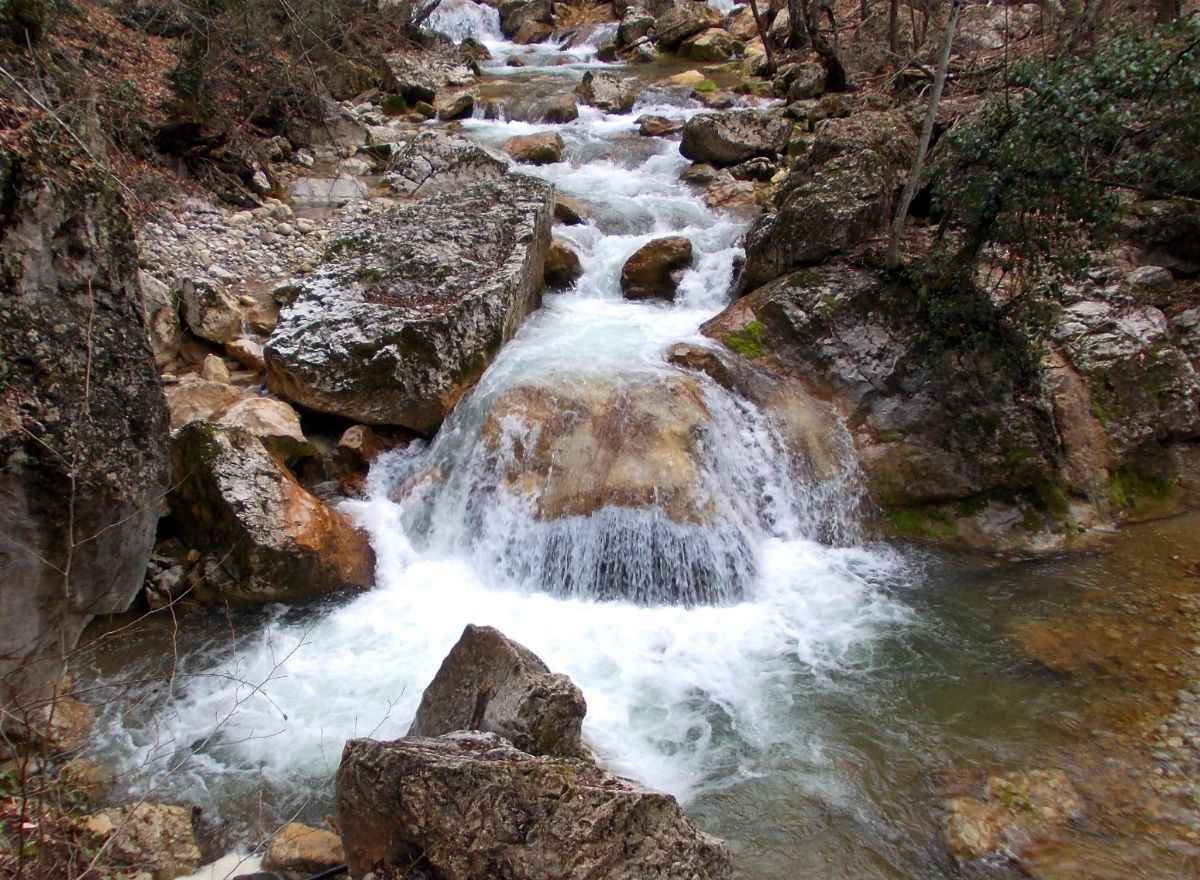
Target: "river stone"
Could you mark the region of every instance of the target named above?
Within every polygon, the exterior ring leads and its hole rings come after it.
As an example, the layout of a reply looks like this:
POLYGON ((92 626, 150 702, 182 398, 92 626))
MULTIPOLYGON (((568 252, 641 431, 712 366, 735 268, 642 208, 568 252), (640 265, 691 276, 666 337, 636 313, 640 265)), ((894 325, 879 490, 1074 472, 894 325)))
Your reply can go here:
POLYGON ((580 201, 557 193, 555 199, 553 213, 555 222, 570 226, 584 224, 589 213, 588 209, 580 201))
POLYGON ((552 673, 542 660, 525 647, 513 641, 494 628, 468 625, 425 691, 407 736, 434 737, 460 730, 487 731, 505 738, 519 749, 530 754, 584 759, 590 754, 581 737, 581 727, 587 705, 579 688, 565 675, 552 673))
POLYGON ((311 875, 345 864, 345 853, 340 837, 331 831, 294 822, 290 822, 277 831, 271 838, 261 867, 265 871, 282 871, 290 874, 311 875))
POLYGON ((385 62, 394 81, 393 90, 402 96, 411 107, 420 102, 433 102, 437 93, 451 87, 467 87, 473 85, 475 77, 453 45, 446 43, 423 49, 409 47, 386 56, 385 62))
POLYGON ((567 288, 582 276, 583 271, 579 256, 570 245, 558 238, 553 238, 546 263, 545 276, 547 286, 555 288, 567 288))
POLYGON ((638 96, 638 87, 631 81, 622 79, 615 74, 607 72, 587 71, 576 91, 582 101, 607 113, 626 113, 631 110, 638 96))
POLYGON ((513 38, 527 25, 534 23, 548 25, 553 24, 552 0, 503 0, 498 7, 500 18, 501 31, 506 37, 513 38))
POLYGON ((741 50, 741 44, 723 28, 717 27, 708 29, 687 38, 679 47, 679 54, 697 62, 720 62, 728 60, 741 50))
POLYGON ((673 50, 688 37, 705 30, 722 26, 722 16, 719 11, 705 3, 695 2, 683 2, 659 15, 649 34, 664 50, 673 50))
POLYGON ((397 136, 402 138, 391 145, 392 153, 385 178, 387 185, 404 196, 422 198, 439 192, 456 191, 474 183, 501 178, 507 172, 508 162, 504 157, 465 139, 440 130, 424 130, 414 134, 397 136))
POLYGON ((959 859, 976 860, 991 855, 1017 856, 1026 847, 1080 815, 1084 806, 1066 773, 1060 770, 1033 770, 988 777, 983 798, 955 798, 948 801, 945 831, 949 848, 959 859))
POLYGON ((705 113, 694 116, 684 126, 680 151, 683 156, 695 162, 705 162, 720 166, 735 165, 758 156, 773 158, 786 148, 791 131, 791 124, 787 119, 762 111, 744 110, 724 113, 705 113))
POLYGON ((652 115, 644 115, 637 118, 634 123, 638 125, 639 133, 644 136, 658 137, 678 133, 683 129, 685 123, 681 120, 652 115))
POLYGON ((683 271, 691 266, 693 259, 693 247, 690 240, 680 235, 653 240, 642 246, 629 257, 622 267, 620 281, 623 298, 633 300, 652 299, 673 300, 683 271))
POLYGON ((456 732, 436 739, 410 738, 387 743, 358 739, 346 743, 337 776, 335 808, 352 876, 360 877, 372 869, 407 870, 415 864, 443 880, 475 880, 502 874, 509 880, 675 880, 726 880, 733 876, 729 847, 691 826, 674 798, 613 775, 590 762, 554 757, 533 757, 491 733, 456 732))
POLYGON ((106 856, 118 865, 151 873, 156 880, 170 880, 195 871, 201 863, 202 856, 192 828, 191 812, 187 807, 152 803, 143 803, 132 806, 112 808, 88 816, 81 823, 86 830, 107 840, 106 856))
POLYGON ((358 532, 348 517, 304 490, 287 470, 276 462, 261 442, 244 428, 220 426, 194 421, 177 432, 172 445, 176 485, 169 498, 173 519, 185 543, 208 557, 207 580, 193 595, 204 604, 258 604, 274 601, 288 601, 350 587, 370 587, 373 581, 373 555, 365 536, 358 532))
POLYGON ((795 167, 780 186, 772 207, 746 235, 746 262, 739 284, 743 290, 751 289, 795 268, 852 251, 885 227, 905 172, 915 150, 915 139, 909 121, 898 111, 866 111, 847 117, 820 121, 805 160, 795 167))
POLYGON ((290 405, 282 401, 266 397, 253 396, 242 399, 222 415, 218 423, 222 426, 244 428, 261 441, 268 451, 284 463, 290 463, 302 456, 312 454, 314 449, 304 436, 297 413, 290 405))
POLYGON ((526 45, 544 42, 553 34, 554 30, 550 24, 539 22, 527 22, 520 28, 512 38, 514 43, 526 45))
POLYGON ((212 279, 202 277, 185 279, 180 290, 184 319, 193 334, 208 341, 222 345, 241 335, 243 315, 237 297, 222 284, 212 279))
POLYGON ((456 93, 452 93, 437 99, 437 116, 439 120, 445 121, 458 119, 470 116, 475 106, 476 96, 472 90, 465 90, 456 93))
POLYGON ((396 206, 362 224, 315 274, 300 283, 302 293, 283 312, 265 350, 269 387, 277 394, 313 410, 334 414, 365 424, 399 425, 430 435, 540 301, 545 260, 549 248, 553 186, 527 177, 509 176, 455 193, 439 194, 416 204, 396 206))
POLYGON ((158 520, 159 500, 170 483, 166 407, 144 323, 136 241, 122 198, 110 178, 81 157, 70 163, 48 162, 45 155, 28 156, 11 144, 0 155, 0 288, 0 366, 5 391, 0 397, 0 585, 0 734, 17 733, 9 722, 31 703, 48 696, 61 682, 63 661, 92 615, 124 612, 142 586, 158 520), (71 545, 69 580, 61 575, 71 545))
POLYGON ((562 138, 555 132, 541 132, 533 134, 513 136, 504 141, 500 148, 518 163, 536 165, 552 164, 561 160, 565 145, 562 138))
POLYGON ((180 305, 177 293, 166 284, 144 271, 139 271, 138 276, 141 293, 141 310, 147 333, 148 341, 156 363, 161 368, 171 363, 178 354, 181 340, 182 328, 180 317, 180 305))
POLYGON ((227 383, 209 381, 193 376, 187 376, 177 383, 165 386, 164 391, 169 414, 171 431, 196 420, 216 421, 243 397, 240 391, 227 383))
POLYGON ((569 93, 555 97, 540 105, 537 111, 537 117, 540 121, 551 124, 564 124, 572 122, 578 118, 578 109, 575 95, 569 93))
POLYGON ((637 7, 631 7, 622 16, 618 27, 617 36, 618 46, 623 47, 629 46, 641 39, 648 36, 655 23, 654 17, 637 7))

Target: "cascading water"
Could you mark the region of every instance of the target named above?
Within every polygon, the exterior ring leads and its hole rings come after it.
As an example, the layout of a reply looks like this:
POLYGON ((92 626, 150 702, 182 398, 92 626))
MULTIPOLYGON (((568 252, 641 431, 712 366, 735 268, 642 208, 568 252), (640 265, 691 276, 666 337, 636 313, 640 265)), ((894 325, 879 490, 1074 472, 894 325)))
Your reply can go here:
MULTIPOLYGON (((678 177, 685 166, 675 143, 635 136, 631 120, 581 107, 580 119, 564 127, 475 119, 464 124, 468 135, 493 145, 514 134, 555 128, 568 145, 563 162, 532 170, 587 206, 589 223, 555 230, 579 251, 584 274, 571 292, 548 296, 432 442, 386 456, 370 472, 370 500, 345 505, 370 532, 377 554, 377 588, 335 608, 283 610, 185 646, 155 710, 110 715, 102 758, 125 769, 129 788, 221 804, 267 798, 274 815, 291 814, 329 780, 344 740, 355 735, 402 736, 426 684, 467 623, 494 625, 579 683, 589 703, 584 735, 609 767, 688 799, 758 775, 783 745, 798 762, 825 762, 820 725, 795 708, 796 680, 830 676, 868 661, 872 641, 909 615, 887 588, 900 571, 896 556, 855 544, 859 494, 849 444, 835 432, 825 439, 834 461, 821 469, 792 453, 774 418, 708 379, 667 364, 665 350, 679 340, 707 346, 696 330, 726 302, 744 218, 712 211, 678 177), (592 510, 566 490, 561 509, 547 510, 547 496, 572 480, 557 458, 541 470, 531 451, 548 426, 511 401, 543 394, 558 414, 591 401, 613 408, 617 420, 598 433, 598 452, 624 443, 637 427, 621 420, 645 393, 689 397, 684 429, 650 427, 647 443, 662 443, 686 476, 678 498, 603 496, 592 510), (624 302, 617 283, 622 262, 638 247, 666 233, 690 238, 697 256, 673 305, 624 302), (199 745, 198 755, 179 767, 180 750, 199 745)), ((472 34, 499 44, 491 10, 448 0, 430 24, 457 37, 472 34)), ((650 89, 643 111, 684 118, 697 111, 650 89)), ((553 67, 565 91, 580 74, 579 66, 553 67)), ((623 486, 651 484, 665 472, 623 477, 623 486)))

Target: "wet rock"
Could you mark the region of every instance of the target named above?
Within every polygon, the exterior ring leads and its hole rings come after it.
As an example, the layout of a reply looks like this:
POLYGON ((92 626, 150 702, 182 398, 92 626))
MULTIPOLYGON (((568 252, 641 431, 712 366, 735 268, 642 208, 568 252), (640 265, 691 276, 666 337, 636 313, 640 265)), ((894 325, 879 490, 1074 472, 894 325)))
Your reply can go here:
POLYGON ((190 278, 183 281, 180 292, 184 318, 191 332, 198 337, 219 344, 227 343, 241 334, 243 316, 236 296, 220 283, 208 278, 190 278))
POLYGON ((510 880, 580 880, 602 876, 610 880, 648 880, 680 877, 719 880, 732 877, 730 850, 722 843, 698 831, 686 820, 675 799, 615 776, 590 763, 561 758, 535 757, 516 749, 492 733, 459 733, 435 739, 402 739, 389 744, 357 739, 346 744, 337 777, 336 812, 352 875, 359 876, 376 867, 422 865, 445 880, 471 880, 489 873, 489 866, 502 865, 510 880))
POLYGON ((743 42, 749 42, 759 36, 759 31, 751 6, 745 5, 736 7, 728 13, 724 23, 724 28, 737 39, 743 42))
POLYGON ((748 233, 746 243, 747 258, 740 284, 744 290, 760 285, 798 266, 815 263, 851 251, 884 226, 915 148, 915 138, 907 119, 897 111, 866 111, 847 118, 828 119, 819 123, 807 157, 782 183, 772 207, 748 233))
POLYGON ((186 807, 152 803, 144 803, 133 806, 108 809, 88 816, 83 821, 85 829, 107 840, 106 854, 114 863, 128 868, 150 872, 156 880, 170 880, 195 871, 201 863, 201 853, 192 829, 191 811, 186 807))
POLYGON ((502 150, 519 163, 537 165, 552 164, 561 160, 565 144, 556 132, 542 132, 534 134, 510 137, 502 143, 502 150))
POLYGON ((675 86, 690 88, 706 80, 705 75, 697 70, 689 70, 668 77, 663 83, 675 86))
POLYGON ((537 116, 543 122, 553 124, 563 124, 571 122, 578 118, 578 109, 576 99, 573 94, 564 94, 551 99, 540 107, 537 116))
POLYGON ((973 860, 992 855, 1018 856, 1023 849, 1078 816, 1082 810, 1082 802, 1065 773, 1060 770, 1035 770, 989 777, 983 798, 954 798, 948 802, 945 832, 950 849, 957 857, 973 860))
POLYGON ((552 25, 539 22, 526 22, 516 33, 512 38, 515 43, 526 45, 544 42, 554 33, 552 25))
POLYGON ((736 179, 724 172, 710 182, 705 189, 703 197, 705 204, 714 209, 729 209, 744 212, 755 212, 760 211, 759 190, 753 182, 736 179))
POLYGON ((97 803, 105 797, 113 784, 113 773, 106 767, 86 759, 75 757, 62 766, 60 777, 72 795, 88 803, 97 803))
POLYGON ((285 463, 290 463, 303 456, 312 454, 314 450, 303 434, 298 415, 292 407, 283 401, 258 396, 243 398, 222 415, 218 423, 224 427, 243 428, 260 440, 269 452, 285 463))
POLYGON ((28 704, 50 695, 62 678, 62 662, 93 615, 124 611, 141 588, 158 516, 158 499, 171 480, 166 456, 167 416, 157 369, 145 331, 135 237, 120 197, 109 177, 82 159, 61 177, 45 156, 27 157, 11 143, 0 154, 0 183, 5 193, 0 210, 0 366, 4 389, 0 407, 0 584, 0 735, 7 735, 28 704))
POLYGON ((683 270, 691 266, 693 259, 693 248, 689 239, 679 236, 653 240, 637 250, 623 265, 620 279, 622 294, 626 299, 673 299, 683 270))
POLYGON ((631 110, 638 96, 638 87, 630 81, 622 79, 616 75, 608 72, 587 71, 577 89, 580 100, 607 113, 626 113, 631 110))
POLYGON ((638 7, 632 7, 622 16, 617 31, 618 45, 622 47, 628 46, 643 38, 648 36, 655 22, 655 18, 638 7))
POLYGON ((342 464, 351 470, 365 471, 384 448, 376 435, 367 425, 356 425, 347 429, 338 440, 336 454, 342 464))
POLYGON ((791 124, 785 119, 765 112, 748 110, 714 114, 700 114, 693 117, 684 126, 680 151, 683 156, 695 162, 705 162, 720 166, 735 165, 758 156, 773 158, 785 149, 791 132, 791 124))
POLYGON ((266 871, 278 871, 309 876, 345 863, 345 854, 340 837, 331 831, 294 822, 290 822, 276 832, 271 838, 262 862, 262 869, 266 871))
POLYGON ((171 430, 175 430, 195 420, 216 421, 241 399, 241 392, 227 383, 209 381, 189 376, 178 383, 164 387, 171 430))
POLYGON ((440 97, 436 105, 438 119, 445 121, 463 118, 471 115, 475 105, 476 97, 474 91, 466 90, 440 97))
POLYGON ((553 17, 551 0, 505 0, 499 6, 501 30, 506 37, 513 38, 524 27, 528 24, 534 23, 543 24, 548 26, 553 24, 553 17))
POLYGON ((674 50, 688 37, 707 29, 721 27, 722 17, 720 12, 704 3, 685 2, 671 8, 659 16, 650 32, 650 36, 665 50, 674 50))
POLYGON ((407 736, 435 737, 456 731, 483 731, 497 734, 528 754, 584 759, 591 755, 581 738, 581 727, 587 705, 578 687, 565 675, 552 673, 541 659, 494 628, 468 625, 425 691, 407 736))
POLYGON ((735 179, 742 180, 770 181, 778 171, 778 165, 767 159, 759 157, 740 164, 731 168, 730 172, 735 179))
POLYGON ((264 445, 246 429, 193 422, 177 432, 171 448, 177 483, 169 498, 173 518, 184 542, 207 556, 206 580, 193 594, 205 604, 257 604, 273 601, 290 601, 347 587, 369 587, 373 581, 373 556, 369 544, 344 514, 334 510, 300 487, 292 475, 271 457, 264 445))
POLYGON ((181 339, 182 327, 180 319, 180 306, 177 294, 167 285, 148 273, 141 270, 138 275, 141 292, 141 309, 151 350, 157 365, 163 367, 171 363, 178 353, 181 339))
POLYGON ((545 259, 550 243, 552 187, 531 178, 512 176, 392 208, 363 222, 359 231, 344 238, 336 252, 314 277, 301 283, 301 294, 283 313, 265 349, 269 386, 276 394, 314 410, 336 414, 362 423, 401 425, 419 433, 432 433, 459 398, 468 390, 528 313, 539 306, 545 259))
POLYGON ((741 50, 741 43, 721 27, 716 27, 702 31, 685 39, 679 47, 678 53, 694 61, 705 62, 720 62, 728 60, 741 50))
POLYGON ((658 137, 677 133, 682 131, 684 124, 683 120, 669 119, 664 117, 651 115, 644 115, 635 120, 640 134, 644 136, 658 137))
POLYGON ((565 242, 557 238, 553 238, 546 262, 545 275, 546 284, 551 287, 558 288, 567 288, 581 276, 583 271, 578 254, 565 242))
POLYGON ((385 180, 389 187, 405 196, 419 198, 442 192, 452 192, 476 182, 499 179, 506 173, 508 163, 504 158, 465 139, 438 130, 426 130, 401 139, 391 145, 392 152, 385 180))
POLYGON ((556 194, 554 206, 554 221, 566 225, 579 225, 585 223, 588 212, 583 204, 572 198, 556 194))

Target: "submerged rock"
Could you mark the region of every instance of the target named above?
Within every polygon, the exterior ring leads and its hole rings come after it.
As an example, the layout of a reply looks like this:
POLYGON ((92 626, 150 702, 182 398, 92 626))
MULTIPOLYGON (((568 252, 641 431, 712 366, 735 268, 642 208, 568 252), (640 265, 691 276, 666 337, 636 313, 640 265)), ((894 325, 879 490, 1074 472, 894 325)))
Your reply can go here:
POLYGON ((412 738, 383 743, 360 739, 346 743, 338 773, 335 805, 352 877, 389 866, 418 867, 444 880, 466 880, 501 875, 512 880, 665 880, 677 878, 724 880, 732 876, 730 851, 724 843, 698 831, 689 823, 675 799, 616 776, 587 761, 531 756, 492 733, 457 732, 436 739, 412 738))
POLYGON ((695 162, 707 162, 719 166, 735 165, 759 156, 773 158, 786 148, 791 131, 791 124, 787 119, 761 111, 746 110, 723 113, 702 113, 691 118, 684 126, 680 151, 683 156, 695 162))
POLYGON ((279 395, 314 410, 335 414, 366 424, 392 424, 431 434, 531 311, 540 305, 544 266, 549 245, 553 187, 530 178, 513 176, 394 208, 365 224, 359 232, 334 243, 330 259, 314 277, 301 282, 302 293, 283 312, 265 350, 270 388, 279 395))
POLYGON ((640 248, 625 262, 621 270, 620 283, 623 297, 630 300, 661 299, 669 301, 673 299, 683 271, 691 266, 693 259, 693 249, 690 239, 680 236, 652 240, 640 248))
POLYGON ((374 557, 366 537, 357 531, 346 515, 336 511, 303 489, 291 474, 273 459, 259 440, 244 428, 220 426, 194 421, 176 433, 172 448, 177 484, 170 497, 172 516, 185 542, 209 558, 205 568, 206 582, 196 588, 196 599, 207 604, 257 604, 270 601, 287 601, 349 587, 369 587, 373 581, 374 557))
POLYGON ((1021 850, 1078 816, 1082 810, 1082 801, 1065 773, 1060 770, 1034 770, 988 777, 984 795, 980 798, 954 798, 948 802, 945 832, 950 850, 960 858, 974 860, 993 855, 1018 856, 1021 850))
POLYGON ((553 238, 546 264, 545 276, 548 287, 565 288, 570 286, 582 275, 583 271, 579 256, 567 243, 560 239, 553 238))
POLYGON ((460 730, 481 731, 499 734, 519 749, 530 754, 584 759, 591 754, 581 739, 581 726, 587 707, 579 688, 565 675, 552 673, 541 659, 494 628, 468 625, 425 692, 407 736, 434 737, 460 730))

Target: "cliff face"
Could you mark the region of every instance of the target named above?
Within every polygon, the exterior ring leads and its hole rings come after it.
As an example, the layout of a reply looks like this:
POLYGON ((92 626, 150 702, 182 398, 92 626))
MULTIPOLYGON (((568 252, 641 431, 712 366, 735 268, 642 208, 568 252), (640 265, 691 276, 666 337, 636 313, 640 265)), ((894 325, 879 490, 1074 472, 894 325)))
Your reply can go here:
POLYGON ((93 615, 126 609, 142 582, 159 512, 159 500, 171 481, 167 445, 167 413, 138 305, 137 255, 131 226, 115 187, 102 173, 80 160, 65 164, 50 146, 44 161, 31 150, 6 147, 0 155, 0 626, 0 701, 5 726, 23 723, 61 677, 63 655, 74 647, 84 626, 93 615))

